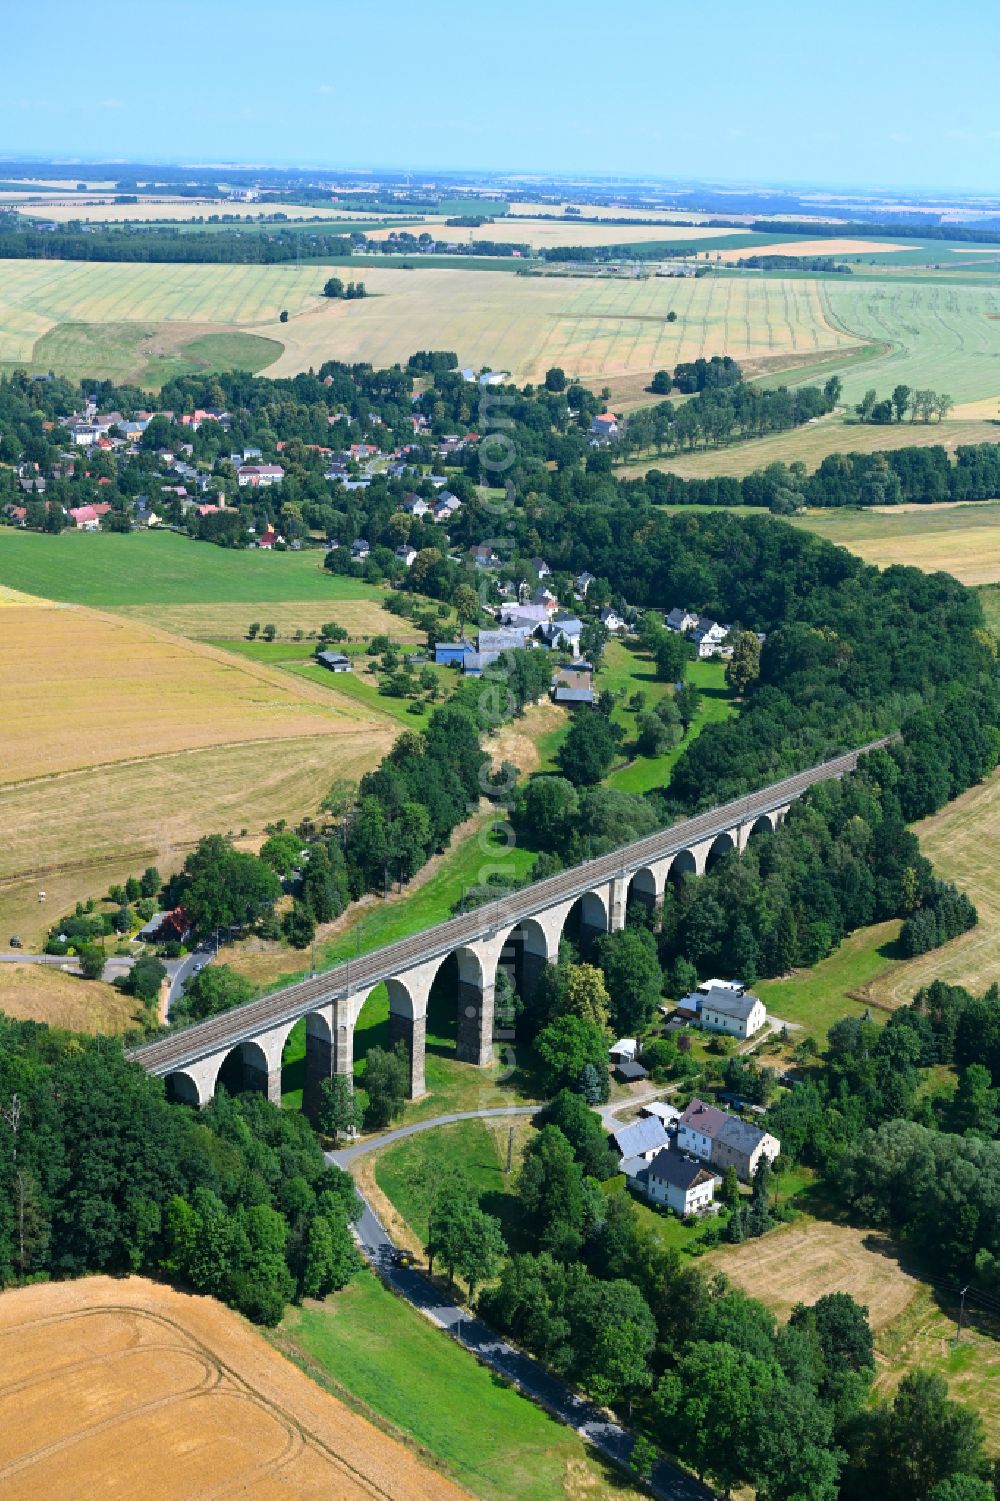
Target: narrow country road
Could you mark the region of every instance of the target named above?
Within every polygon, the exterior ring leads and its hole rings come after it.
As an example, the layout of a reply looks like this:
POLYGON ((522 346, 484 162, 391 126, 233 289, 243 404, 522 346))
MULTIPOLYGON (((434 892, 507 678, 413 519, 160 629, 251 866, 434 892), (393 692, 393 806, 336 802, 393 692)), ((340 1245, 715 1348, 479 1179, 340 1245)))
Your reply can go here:
MULTIPOLYGON (((454 1302, 448 1301, 421 1271, 394 1265, 395 1246, 365 1198, 359 1191, 363 1209, 356 1229, 361 1251, 380 1277, 400 1296, 530 1398, 581 1435, 589 1443, 616 1464, 627 1466, 635 1438, 539 1363, 502 1340, 492 1329, 454 1302)), ((466 1120, 537 1114, 539 1105, 479 1110, 440 1116, 397 1129, 354 1146, 326 1154, 327 1160, 345 1169, 360 1156, 429 1129, 466 1120)), ((655 1467, 651 1489, 663 1501, 717 1501, 714 1492, 663 1459, 655 1467)))

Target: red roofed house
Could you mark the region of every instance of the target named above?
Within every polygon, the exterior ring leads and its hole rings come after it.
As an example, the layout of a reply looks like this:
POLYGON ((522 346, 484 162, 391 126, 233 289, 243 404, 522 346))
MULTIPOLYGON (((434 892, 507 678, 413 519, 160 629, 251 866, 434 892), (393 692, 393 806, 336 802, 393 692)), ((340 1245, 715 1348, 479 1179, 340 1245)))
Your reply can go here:
POLYGON ((69 514, 73 520, 76 528, 91 531, 99 529, 100 518, 111 510, 110 504, 100 503, 95 505, 86 505, 69 509, 69 514))
POLYGON ((264 550, 271 550, 279 539, 275 531, 269 527, 260 537, 257 542, 257 547, 264 550))

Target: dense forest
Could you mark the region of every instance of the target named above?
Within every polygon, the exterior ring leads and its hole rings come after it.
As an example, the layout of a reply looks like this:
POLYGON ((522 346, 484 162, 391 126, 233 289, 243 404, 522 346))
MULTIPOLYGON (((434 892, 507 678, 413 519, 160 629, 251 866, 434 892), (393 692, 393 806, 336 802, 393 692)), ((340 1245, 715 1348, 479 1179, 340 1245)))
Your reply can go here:
POLYGON ((0 1094, 4 1148, 0 1155, 0 1286, 35 1278, 143 1271, 222 1299, 259 1322, 276 1324, 290 1298, 327 1293, 348 1281, 359 1261, 348 1228, 357 1211, 352 1178, 324 1164, 322 1152, 304 1117, 276 1110, 259 1096, 227 1097, 223 1092, 199 1115, 167 1104, 162 1083, 125 1061, 115 1040, 84 1038, 0 1016, 0 1094))

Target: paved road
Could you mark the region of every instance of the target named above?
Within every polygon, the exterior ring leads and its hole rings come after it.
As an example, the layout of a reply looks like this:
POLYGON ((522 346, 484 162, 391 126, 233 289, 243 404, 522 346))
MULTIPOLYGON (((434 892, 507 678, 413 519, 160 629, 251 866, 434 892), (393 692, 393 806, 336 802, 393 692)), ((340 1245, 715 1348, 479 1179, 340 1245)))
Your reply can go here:
POLYGON ((536 1104, 516 1107, 500 1107, 443 1115, 397 1128, 381 1135, 359 1142, 352 1146, 327 1154, 329 1160, 345 1169, 350 1163, 369 1152, 436 1127, 472 1119, 487 1119, 496 1117, 533 1116, 543 1109, 543 1105, 536 1104))
POLYGON ((371 991, 376 985, 414 965, 447 955, 462 946, 513 928, 521 919, 557 902, 574 899, 608 881, 642 867, 646 862, 673 854, 787 804, 818 783, 854 770, 860 754, 888 742, 882 740, 777 782, 761 790, 675 824, 669 828, 523 888, 510 895, 385 946, 227 1012, 132 1050, 129 1055, 153 1073, 164 1075, 217 1051, 227 1050, 269 1028, 293 1022, 317 1005, 371 991))
MULTIPOLYGON (((426 1275, 414 1268, 397 1267, 392 1259, 396 1248, 364 1196, 359 1194, 364 1209, 356 1229, 361 1251, 380 1277, 398 1294, 483 1361, 618 1465, 627 1466, 635 1438, 533 1359, 505 1342, 488 1326, 455 1303, 446 1300, 426 1275)), ((327 1160, 343 1168, 362 1154, 427 1129, 467 1119, 534 1114, 539 1107, 513 1107, 446 1115, 398 1129, 355 1146, 327 1154, 327 1160)), ((655 1468, 652 1490, 663 1501, 717 1501, 716 1494, 669 1463, 661 1460, 655 1468)))

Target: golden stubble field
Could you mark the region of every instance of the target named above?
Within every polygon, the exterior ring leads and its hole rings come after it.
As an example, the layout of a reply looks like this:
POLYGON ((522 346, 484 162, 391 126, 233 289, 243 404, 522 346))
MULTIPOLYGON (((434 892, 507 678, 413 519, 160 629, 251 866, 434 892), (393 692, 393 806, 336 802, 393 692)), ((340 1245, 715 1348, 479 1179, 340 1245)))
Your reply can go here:
POLYGON ((1000 831, 1000 771, 987 781, 972 788, 936 814, 914 826, 923 852, 933 863, 937 876, 955 883, 977 905, 980 923, 973 929, 932 952, 890 968, 870 985, 871 998, 893 1008, 909 1002, 917 990, 937 979, 964 986, 978 994, 1000 979, 1000 870, 996 857, 1000 831))
POLYGON ((285 350, 265 373, 289 375, 334 358, 383 366, 406 360, 416 348, 453 348, 463 365, 505 368, 520 381, 540 379, 551 364, 587 378, 647 372, 704 354, 728 352, 740 360, 848 352, 857 342, 828 319, 821 283, 805 279, 626 279, 583 277, 521 277, 508 272, 392 267, 357 268, 371 295, 362 301, 328 301, 319 295, 331 268, 318 265, 235 266, 7 261, 0 268, 0 361, 30 361, 36 343, 58 324, 102 325, 183 323, 252 332, 277 340, 285 350), (277 321, 281 308, 290 311, 287 324, 277 321))
POLYGON ((30 1496, 89 1501, 98 1494, 109 1501, 201 1501, 237 1495, 247 1501, 460 1501, 467 1493, 315 1385, 233 1312, 210 1299, 192 1297, 139 1278, 94 1278, 9 1291, 0 1296, 0 1501, 26 1501, 30 1496))
POLYGON ((265 373, 286 376, 328 358, 369 361, 377 367, 405 360, 415 348, 454 348, 462 365, 508 369, 518 381, 539 381, 550 366, 561 366, 569 376, 610 377, 674 366, 677 362, 725 351, 740 359, 847 352, 857 343, 828 321, 819 283, 809 280, 715 279, 632 279, 581 277, 520 277, 504 272, 375 267, 359 270, 371 295, 362 301, 329 304, 295 316, 286 324, 262 325, 256 331, 283 341, 286 351, 265 373))
MULTIPOLYGON (((0 1013, 18 1019, 43 1020, 53 1026, 74 1031, 119 1035, 133 1025, 140 1003, 100 980, 88 981, 50 964, 21 964, 0 962, 0 1013)), ((8 935, 2 934, 0 944, 8 935)))
POLYGON ((79 768, 94 769, 115 762, 244 741, 293 739, 306 735, 355 735, 375 718, 348 698, 196 642, 183 641, 153 628, 80 607, 14 603, 3 606, 0 636, 0 678, 10 710, 4 730, 4 753, 0 782, 17 783, 79 768))
POLYGON ((277 817, 294 822, 314 812, 335 778, 357 779, 376 764, 396 736, 392 719, 325 686, 122 617, 76 606, 58 606, 6 591, 0 606, 0 683, 7 708, 0 782, 0 943, 17 932, 28 946, 40 944, 50 923, 81 899, 102 894, 109 884, 152 863, 167 875, 206 832, 228 832, 254 840, 277 817))

